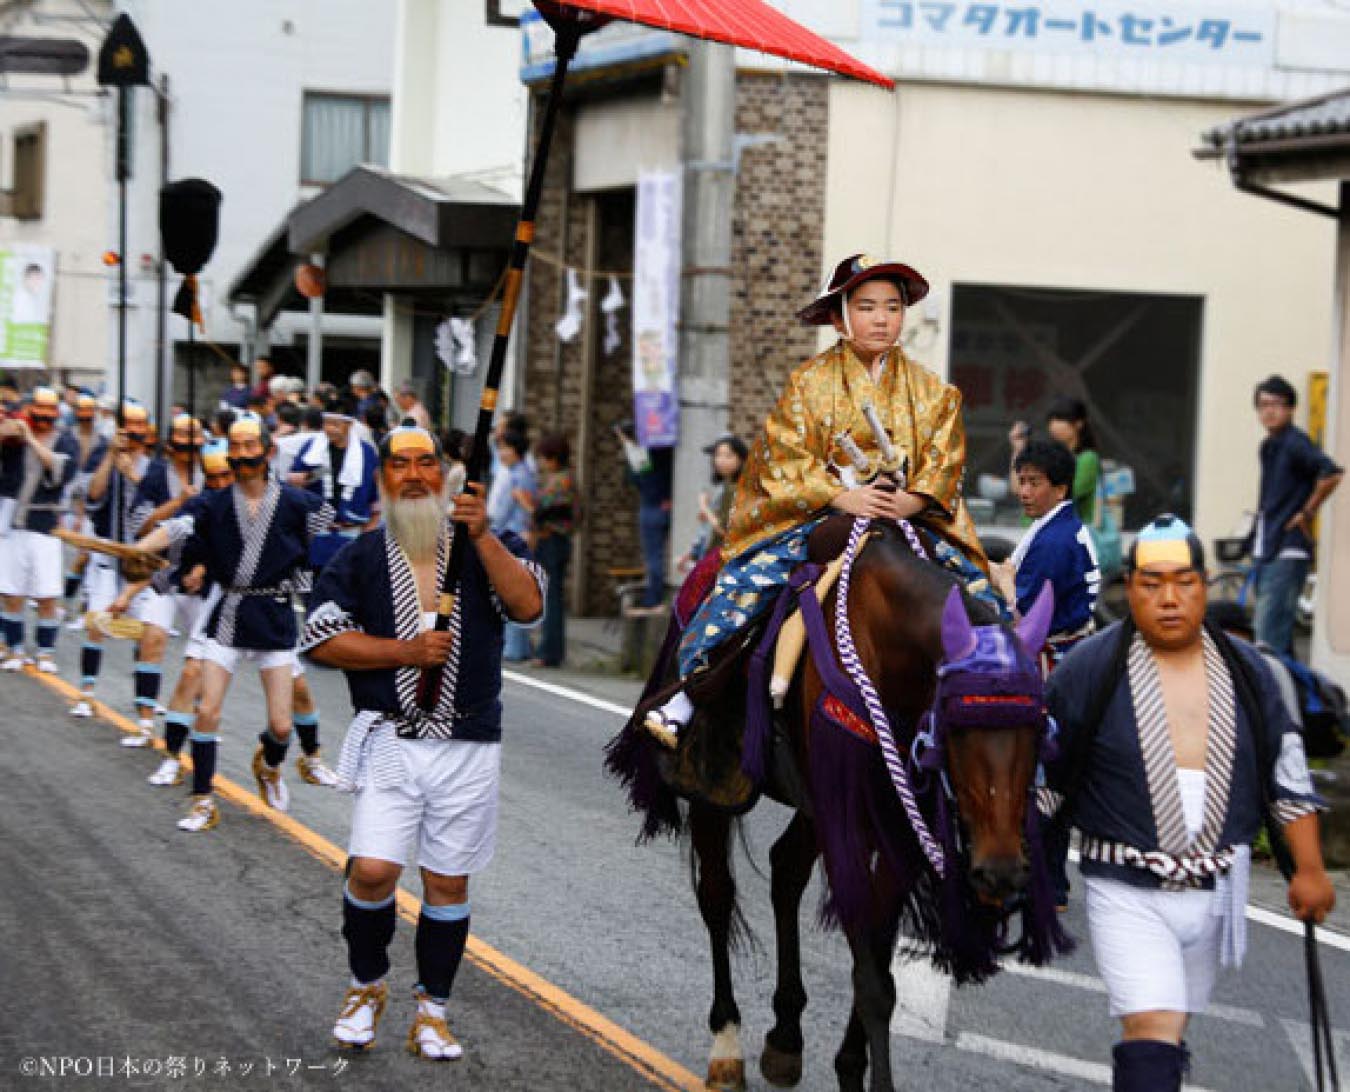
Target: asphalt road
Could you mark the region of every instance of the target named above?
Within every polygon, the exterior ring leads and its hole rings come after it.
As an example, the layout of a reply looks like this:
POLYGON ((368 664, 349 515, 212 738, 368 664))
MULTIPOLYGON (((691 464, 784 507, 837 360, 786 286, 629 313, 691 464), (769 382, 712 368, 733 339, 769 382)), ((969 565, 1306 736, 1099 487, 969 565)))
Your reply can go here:
MULTIPOLYGON (((153 789, 143 782, 159 756, 117 747, 118 730, 106 721, 71 721, 63 699, 32 677, 3 676, 0 817, 0 918, 7 936, 0 962, 0 1088, 31 1088, 19 1071, 24 1058, 185 1058, 186 1076, 94 1077, 110 1087, 263 1086, 268 1080, 315 1087, 417 1088, 437 1082, 467 1089, 636 1089, 677 1086, 706 1067, 711 973, 684 852, 673 844, 634 846, 636 823, 600 767, 600 749, 621 723, 615 711, 511 679, 506 685, 506 742, 498 857, 472 889, 474 935, 565 994, 513 989, 481 963, 464 967, 450 1011, 467 1056, 448 1072, 402 1053, 413 979, 410 926, 402 923, 393 949, 392 998, 378 1049, 340 1073, 327 1037, 346 980, 339 926, 340 879, 333 867, 253 813, 228 803, 217 831, 192 837, 173 828, 186 800, 181 789, 153 789), (650 1047, 655 1076, 589 1016, 598 1013, 650 1047)), ((1106 1085, 1113 1030, 1086 946, 1047 973, 1007 973, 982 988, 956 991, 922 967, 899 964, 901 1002, 891 1043, 901 1087, 938 1091, 973 1088, 1080 1089, 1106 1085)), ((1215 1014, 1199 1018, 1191 1029, 1194 1088, 1284 1090, 1306 1087, 1302 947, 1297 937, 1253 921, 1247 966, 1220 981, 1215 1014)), ((753 1064, 771 1017, 773 935, 766 875, 768 848, 787 819, 784 810, 764 804, 745 823, 750 857, 739 862, 742 900, 757 941, 735 964, 753 1087, 763 1087, 753 1064)), ((808 1036, 804 1089, 834 1088, 831 1060, 842 1033, 849 997, 847 952, 840 936, 810 928, 804 935, 808 1036)), ((246 765, 263 718, 256 681, 244 676, 227 706, 221 773, 251 787, 246 765)), ((345 839, 349 800, 291 779, 294 820, 340 847, 345 839)), ((312 671, 329 752, 335 756, 348 710, 344 683, 335 673, 312 671)), ((1350 1020, 1350 950, 1325 947, 1323 960, 1338 1028, 1350 1020)), ((101 696, 118 709, 130 710, 129 649, 109 654, 101 696)), ((623 700, 631 686, 551 675, 542 676, 623 700)), ((67 634, 60 654, 69 679, 79 640, 67 634)), ((1074 898, 1068 926, 1083 937, 1082 905, 1074 898)), ((49 1087, 77 1087, 76 1079, 47 1078, 49 1087)))

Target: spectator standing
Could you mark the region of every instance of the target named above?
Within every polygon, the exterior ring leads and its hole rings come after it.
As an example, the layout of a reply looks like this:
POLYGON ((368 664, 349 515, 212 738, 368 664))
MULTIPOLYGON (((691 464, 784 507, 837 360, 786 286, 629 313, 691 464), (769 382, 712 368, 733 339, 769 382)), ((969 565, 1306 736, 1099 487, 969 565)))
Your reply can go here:
POLYGON ((622 444, 630 476, 639 493, 639 532, 646 582, 641 607, 652 612, 663 604, 665 594, 665 562, 671 520, 673 453, 671 448, 647 449, 637 444, 631 433, 631 422, 626 422, 614 428, 622 444))
POLYGON ((418 427, 431 431, 433 427, 430 414, 418 397, 416 385, 411 381, 404 381, 399 387, 395 396, 395 401, 398 407, 401 418, 411 417, 418 427))
POLYGON ((260 356, 255 359, 254 366, 254 385, 251 393, 256 398, 268 398, 272 397, 271 383, 275 375, 275 367, 267 356, 260 356))
MULTIPOLYGON (((501 436, 496 445, 500 470, 494 475, 488 495, 487 512, 492 533, 499 536, 508 532, 526 539, 531 529, 530 510, 535 503, 536 483, 534 475, 526 460, 528 445, 523 433, 509 429, 501 436)), ((526 627, 508 622, 506 630, 503 654, 507 661, 520 662, 530 659, 530 641, 526 627)))
POLYGON ((542 437, 535 449, 538 485, 532 504, 535 560, 542 566, 548 578, 543 619, 537 654, 537 666, 560 667, 565 663, 565 584, 577 514, 577 496, 574 478, 570 466, 570 446, 565 436, 558 432, 542 437))
POLYGON ((447 464, 446 481, 449 495, 453 497, 463 490, 467 479, 467 465, 469 450, 471 446, 471 437, 462 429, 452 428, 444 431, 441 435, 442 447, 447 464))
POLYGON ((749 451, 742 440, 733 434, 726 434, 703 450, 711 456, 711 488, 699 494, 699 521, 703 526, 689 552, 679 560, 677 568, 685 570, 693 566, 710 551, 720 549, 725 536, 740 474, 749 451))
POLYGON ((223 393, 220 404, 222 408, 231 408, 237 411, 247 410, 251 393, 249 385, 249 373, 247 367, 241 363, 235 363, 230 366, 231 386, 223 393))
POLYGON ((1310 528, 1321 506, 1341 482, 1344 471, 1313 443, 1306 433, 1291 422, 1298 398, 1293 387, 1280 375, 1272 375, 1255 387, 1254 403, 1259 421, 1268 434, 1259 447, 1260 475, 1257 523, 1253 533, 1252 556, 1258 568, 1254 624, 1256 639, 1280 654, 1292 655, 1292 634, 1297 602, 1314 554, 1310 528))

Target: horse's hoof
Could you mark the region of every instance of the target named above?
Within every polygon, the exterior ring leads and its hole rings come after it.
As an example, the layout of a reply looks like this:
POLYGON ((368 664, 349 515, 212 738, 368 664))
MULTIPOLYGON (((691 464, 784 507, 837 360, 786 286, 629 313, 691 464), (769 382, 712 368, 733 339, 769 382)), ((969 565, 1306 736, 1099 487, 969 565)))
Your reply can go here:
POLYGON ((705 1086, 711 1092, 745 1092, 746 1086, 744 1060, 739 1058, 723 1058, 710 1061, 705 1086))
POLYGON ((760 1071, 765 1080, 774 1087, 789 1088, 794 1087, 801 1081, 803 1066, 803 1057, 801 1053, 790 1053, 779 1050, 766 1042, 760 1058, 760 1071))

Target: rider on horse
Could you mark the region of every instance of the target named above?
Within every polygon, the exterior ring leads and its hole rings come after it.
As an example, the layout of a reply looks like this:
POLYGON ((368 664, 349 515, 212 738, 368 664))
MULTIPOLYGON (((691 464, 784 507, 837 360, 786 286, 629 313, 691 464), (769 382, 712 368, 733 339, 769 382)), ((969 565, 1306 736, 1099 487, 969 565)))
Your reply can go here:
MULTIPOLYGON (((960 492, 966 455, 960 391, 906 356, 898 344, 906 309, 927 296, 929 283, 909 265, 856 254, 838 263, 820 295, 797 316, 808 325, 832 325, 840 336, 838 343, 796 368, 754 447, 741 475, 715 586, 685 629, 678 652, 682 680, 707 667, 712 653, 728 638, 764 612, 807 553, 807 536, 832 510, 860 517, 918 521, 935 536, 938 559, 961 574, 970 593, 988 595, 987 562, 960 492)), ((646 727, 662 743, 674 747, 694 708, 683 689, 647 717, 646 727)))

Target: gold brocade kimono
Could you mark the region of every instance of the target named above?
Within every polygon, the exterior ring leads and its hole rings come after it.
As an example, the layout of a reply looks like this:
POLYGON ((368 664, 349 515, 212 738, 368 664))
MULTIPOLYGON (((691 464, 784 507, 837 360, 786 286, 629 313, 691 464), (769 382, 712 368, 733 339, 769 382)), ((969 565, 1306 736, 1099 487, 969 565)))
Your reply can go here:
POLYGON ((960 492, 966 454, 960 392, 926 368, 908 360, 899 348, 888 351, 878 383, 873 384, 867 368, 843 340, 792 371, 784 392, 751 450, 739 481, 723 553, 729 559, 799 523, 825 507, 845 488, 830 464, 851 465, 835 441, 836 433, 847 432, 875 465, 881 452, 860 407, 871 401, 896 448, 909 459, 908 491, 926 497, 931 505, 918 519, 987 572, 987 561, 960 492))

